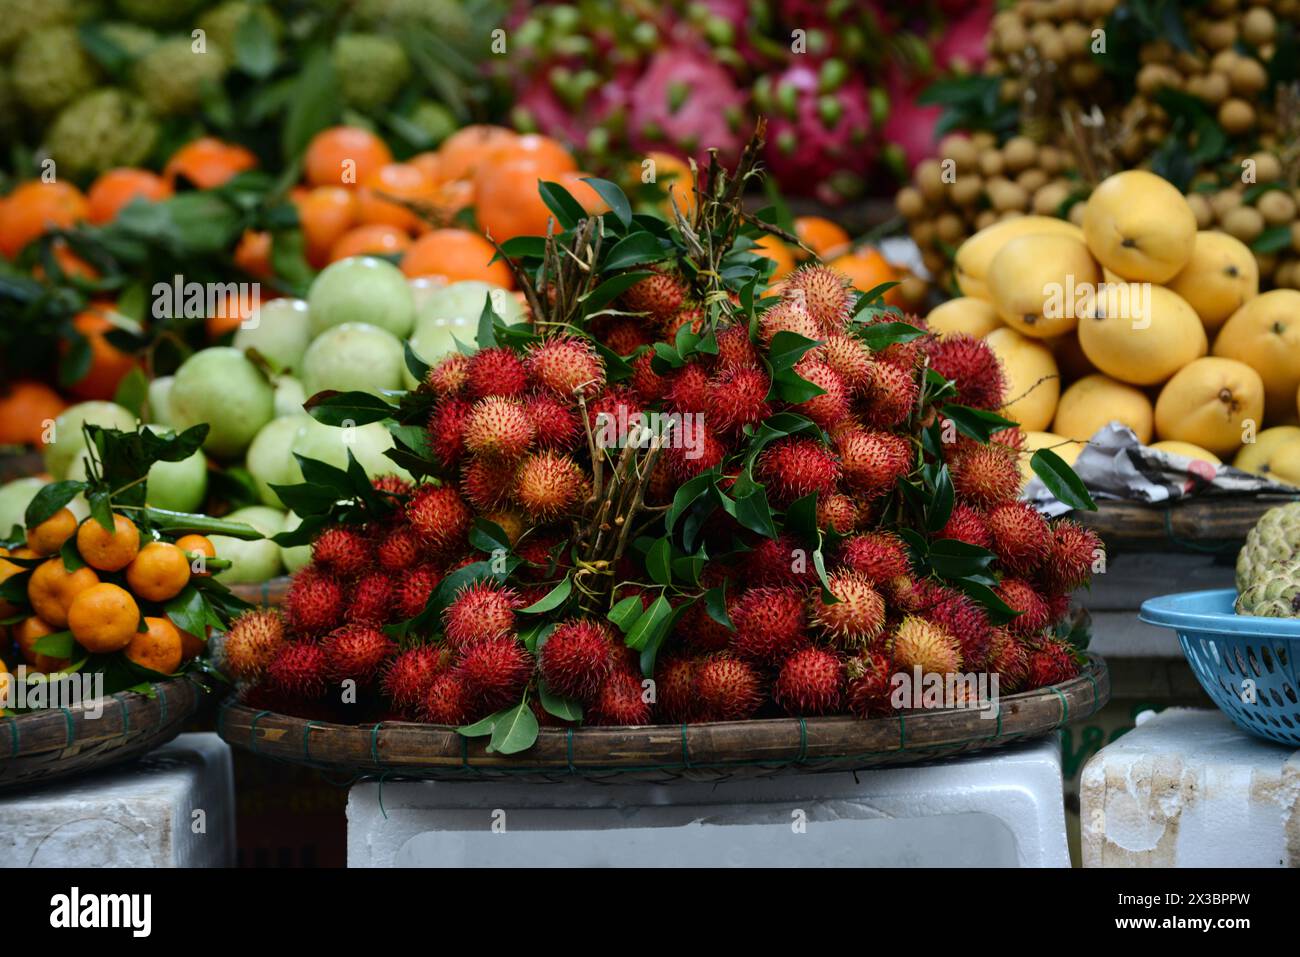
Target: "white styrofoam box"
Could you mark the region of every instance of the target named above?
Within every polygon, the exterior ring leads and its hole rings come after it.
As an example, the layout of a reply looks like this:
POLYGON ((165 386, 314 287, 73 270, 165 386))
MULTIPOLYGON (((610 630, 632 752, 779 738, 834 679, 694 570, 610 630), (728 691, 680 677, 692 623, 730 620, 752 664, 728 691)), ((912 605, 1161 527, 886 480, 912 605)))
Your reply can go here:
POLYGON ((443 782, 367 782, 352 786, 347 807, 349 867, 459 866, 1068 866, 1059 738, 1051 734, 1038 740, 925 765, 734 780, 721 783, 595 784, 579 780, 548 783, 491 780, 443 782))
POLYGON ((233 866, 235 853, 233 773, 230 748, 213 733, 186 733, 133 762, 87 775, 0 795, 0 867, 162 867, 233 866))
POLYGON ((1240 732, 1218 709, 1170 709, 1144 718, 1135 729, 1100 751, 1084 767, 1080 785, 1083 866, 1148 867, 1300 866, 1300 752, 1240 732))

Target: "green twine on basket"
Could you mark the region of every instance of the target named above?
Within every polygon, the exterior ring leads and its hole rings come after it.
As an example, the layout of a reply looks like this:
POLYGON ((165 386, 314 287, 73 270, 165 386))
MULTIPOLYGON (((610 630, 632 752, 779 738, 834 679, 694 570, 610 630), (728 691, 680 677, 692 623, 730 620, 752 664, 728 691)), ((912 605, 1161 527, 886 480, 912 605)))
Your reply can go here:
POLYGON ((681 725, 681 742, 682 746, 683 766, 688 769, 694 767, 689 754, 688 737, 688 726, 684 721, 681 725))
POLYGON ((1069 717, 1069 712, 1068 703, 1064 695, 1057 688, 1053 687, 1051 689, 1057 696, 1060 700, 1061 704, 1061 718, 1060 720, 1062 724, 1068 723, 1069 717))
POLYGON ((573 760, 573 729, 570 727, 566 729, 566 763, 570 774, 576 772, 573 760))
POLYGON ((263 717, 273 713, 268 710, 262 710, 254 716, 250 724, 250 736, 251 748, 256 754, 258 751, 257 744, 256 729, 257 723, 263 717))
POLYGON ((126 702, 125 695, 118 698, 122 713, 122 720, 123 726, 122 737, 128 737, 130 733, 130 723, 129 710, 126 702))
POLYGON ((64 715, 67 725, 67 735, 65 747, 71 747, 75 738, 75 727, 73 718, 69 709, 65 708, 60 708, 64 715))
POLYGON ((384 761, 380 758, 378 751, 378 735, 383 723, 379 722, 374 725, 371 732, 371 750, 372 760, 377 764, 383 765, 384 761))
POLYGON ((11 715, 6 715, 6 720, 10 723, 12 744, 11 751, 11 757, 17 757, 20 745, 20 731, 17 719, 11 715))
POLYGON ((800 745, 799 752, 795 760, 796 763, 802 763, 806 760, 807 754, 807 729, 805 717, 800 716, 798 719, 800 732, 800 745))

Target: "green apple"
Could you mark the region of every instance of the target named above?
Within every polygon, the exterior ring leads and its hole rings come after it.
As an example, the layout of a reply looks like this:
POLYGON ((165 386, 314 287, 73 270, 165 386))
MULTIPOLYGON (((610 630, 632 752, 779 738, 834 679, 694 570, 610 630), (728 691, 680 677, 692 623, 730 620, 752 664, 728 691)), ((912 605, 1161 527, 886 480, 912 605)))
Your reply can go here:
POLYGON ((186 360, 176 372, 170 396, 170 406, 175 429, 182 430, 201 423, 209 423, 210 430, 203 446, 210 455, 230 460, 243 454, 257 431, 274 416, 274 393, 263 373, 238 350, 230 347, 215 347, 199 351, 186 360))
POLYGON ((312 337, 308 305, 305 300, 293 298, 273 299, 261 305, 240 325, 233 338, 232 346, 241 351, 253 349, 279 371, 299 369, 303 355, 312 337))
POLYGON ((348 450, 371 478, 387 474, 396 475, 409 481, 411 475, 383 454, 394 445, 394 440, 383 423, 377 422, 343 428, 328 426, 309 418, 299 431, 293 446, 294 452, 305 457, 325 462, 339 468, 346 468, 348 450))
MULTIPOLYGON (((446 355, 457 350, 457 342, 472 346, 476 340, 478 325, 485 301, 491 296, 493 308, 506 324, 524 322, 523 308, 515 297, 502 287, 476 280, 465 280, 430 292, 418 312, 414 331, 410 339, 411 348, 426 364, 433 365, 446 355)), ((403 382, 406 388, 413 389, 418 383, 403 364, 403 382)))
MULTIPOLYGON (((312 558, 310 544, 294 546, 281 547, 281 560, 287 573, 293 574, 310 563, 312 558)), ((284 528, 286 532, 296 529, 301 523, 301 518, 292 511, 287 514, 284 528)))
POLYGON ((249 524, 268 537, 260 540, 248 541, 217 535, 209 536, 218 557, 232 562, 231 567, 217 572, 213 577, 224 584, 258 583, 277 577, 283 570, 279 545, 268 538, 284 529, 285 513, 268 507, 250 506, 233 512, 226 516, 229 520, 249 524))
POLYGON ((25 511, 31 500, 46 483, 41 479, 33 477, 24 477, 9 482, 0 487, 0 536, 7 537, 14 527, 25 528, 25 511))
POLYGON ((352 257, 329 265, 314 279, 308 297, 311 332, 317 336, 326 330, 347 323, 364 323, 382 328, 398 338, 405 338, 414 325, 414 300, 405 275, 395 266, 385 260, 369 257, 352 257))
POLYGON ((170 408, 170 393, 174 380, 174 376, 160 376, 151 381, 148 386, 147 397, 147 408, 150 418, 155 422, 168 427, 172 427, 170 408))
POLYGON ((303 480, 302 474, 292 450, 298 434, 305 425, 315 423, 309 416, 300 412, 295 415, 288 415, 273 419, 262 428, 249 446, 246 458, 246 467, 256 483, 262 503, 272 507, 284 507, 277 494, 270 488, 271 484, 283 485, 300 484, 303 480))
POLYGON ((274 408, 276 417, 301 414, 306 396, 302 383, 297 379, 290 376, 279 376, 275 379, 274 390, 274 408))
MULTIPOLYGON (((196 450, 191 456, 177 462, 155 462, 148 471, 146 499, 148 505, 163 509, 184 512, 192 512, 198 510, 205 500, 207 489, 207 460, 201 450, 196 450)), ((157 433, 169 431, 166 426, 152 425, 146 427, 157 433)))
POLYGON ((308 397, 324 390, 378 392, 401 388, 404 352, 401 340, 382 328, 364 323, 346 323, 329 329, 316 338, 308 348, 303 360, 302 383, 308 397))
POLYGON ((73 462, 80 458, 86 447, 85 435, 82 431, 82 424, 90 424, 127 431, 135 431, 137 418, 128 410, 114 403, 101 401, 90 401, 71 406, 55 419, 51 440, 44 449, 44 461, 46 469, 55 481, 65 479, 73 462))

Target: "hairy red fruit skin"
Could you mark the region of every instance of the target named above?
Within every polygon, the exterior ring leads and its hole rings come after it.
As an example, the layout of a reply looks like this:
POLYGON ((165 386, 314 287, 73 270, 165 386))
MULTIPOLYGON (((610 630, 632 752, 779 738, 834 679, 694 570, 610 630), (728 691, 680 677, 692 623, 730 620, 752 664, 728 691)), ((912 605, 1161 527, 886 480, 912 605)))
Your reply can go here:
POLYGON ((728 721, 747 720, 756 713, 763 701, 761 678, 754 668, 736 656, 724 653, 708 657, 698 664, 695 675, 695 689, 698 707, 696 721, 728 721))
POLYGON ((743 658, 765 664, 777 664, 810 642, 802 594, 794 588, 760 587, 748 589, 733 605, 729 614, 736 629, 731 642, 731 649, 743 658))
POLYGON ((445 556, 464 546, 472 518, 471 512, 454 487, 423 485, 415 491, 407 505, 406 515, 410 525, 423 542, 435 555, 445 556))
POLYGON ((376 627, 369 625, 347 625, 332 632, 323 639, 321 645, 326 657, 326 676, 333 681, 354 680, 359 687, 370 687, 380 680, 385 663, 396 651, 396 644, 376 627))
POLYGON ((464 431, 472 406, 470 401, 459 398, 449 398, 441 401, 434 408, 430 416, 427 428, 431 450, 441 464, 449 468, 455 465, 465 453, 464 431))
POLYGON ((572 408, 553 394, 541 392, 529 394, 525 401, 525 407, 533 423, 537 445, 542 448, 568 452, 577 445, 582 435, 581 420, 572 408))
POLYGON ((485 714, 518 703, 533 671, 534 661, 522 644, 508 633, 472 641, 462 649, 455 671, 465 683, 469 700, 485 714))
POLYGON ((697 663, 690 658, 672 657, 659 661, 656 673, 656 714, 662 721, 670 723, 686 723, 693 720, 697 709, 695 690, 695 674, 697 663))
POLYGON ((721 329, 717 334, 718 352, 715 361, 715 370, 720 373, 733 368, 758 368, 760 364, 758 353, 748 334, 748 329, 743 324, 735 324, 721 329))
POLYGON ((661 272, 657 272, 632 285, 622 294, 621 301, 625 310, 630 312, 647 313, 649 321, 661 326, 680 310, 685 300, 687 289, 679 279, 661 272))
POLYGON ((477 352, 470 359, 467 372, 467 390, 472 398, 481 399, 490 396, 519 396, 527 391, 529 384, 528 370, 522 360, 514 351, 504 347, 491 347, 477 352))
POLYGON ((771 408, 766 399, 772 383, 766 373, 760 369, 740 366, 733 366, 725 369, 713 380, 713 406, 709 415, 710 424, 720 433, 738 433, 744 426, 758 423, 770 416, 771 408))
POLYGON ((421 719, 428 723, 442 725, 459 726, 469 719, 469 696, 464 681, 460 675, 451 671, 443 671, 432 678, 420 703, 419 710, 421 719))
POLYGON ((813 561, 811 549, 788 534, 780 534, 776 539, 762 538, 748 555, 745 568, 748 582, 755 585, 780 585, 813 584, 817 579, 817 574, 813 561))
POLYGON ((884 429, 899 427, 909 421, 915 411, 920 395, 920 386, 914 372, 883 362, 872 363, 866 384, 863 389, 864 399, 859 405, 864 421, 871 426, 884 429))
POLYGON ((1029 658, 1026 648, 1014 634, 1005 628, 995 629, 989 653, 988 667, 999 674, 999 694, 1015 694, 1024 688, 1028 677, 1029 658))
POLYGON ((785 279, 783 298, 801 303, 824 335, 839 333, 845 329, 852 314, 853 298, 852 285, 848 277, 825 265, 815 263, 802 266, 785 279))
POLYGON ((500 585, 493 581, 480 581, 463 586, 442 614, 447 641, 456 648, 487 638, 502 635, 512 635, 514 631, 514 612, 525 605, 514 589, 500 585))
POLYGON ((1005 449, 995 446, 979 445, 955 457, 950 466, 951 479, 958 497, 979 508, 989 509, 1001 504, 1014 501, 1018 498, 1024 480, 1014 457, 1005 449))
POLYGON ((268 609, 254 609, 244 612, 233 621, 223 643, 223 656, 227 666, 236 678, 248 681, 260 678, 275 655, 285 645, 285 629, 283 620, 277 611, 268 609))
POLYGON ((1048 639, 1028 654, 1026 686, 1031 689, 1059 684, 1077 677, 1080 669, 1072 651, 1065 643, 1055 639, 1048 639))
POLYGON ((838 534, 843 535, 850 533, 858 526, 861 520, 860 512, 853 498, 842 493, 835 493, 817 500, 817 521, 819 528, 833 531, 838 534))
POLYGON ((893 709, 890 698, 893 667, 888 657, 879 651, 865 649, 847 663, 846 703, 851 713, 862 718, 880 717, 892 713, 893 709))
POLYGON ((569 456, 554 452, 546 451, 531 454, 523 460, 516 474, 514 493, 515 500, 528 513, 544 521, 555 518, 577 505, 587 491, 587 479, 580 466, 569 456))
POLYGON ((985 666, 993 638, 993 630, 986 614, 980 605, 961 592, 926 581, 919 590, 918 613, 941 627, 959 643, 963 664, 968 668, 977 670, 985 666))
POLYGON ((460 488, 466 499, 481 512, 490 512, 504 507, 512 498, 518 468, 516 462, 476 457, 466 464, 462 472, 460 488))
POLYGON ((322 571, 313 568, 302 571, 294 577, 283 601, 285 618, 291 632, 306 637, 317 637, 337 627, 343 620, 343 589, 337 580, 322 571))
POLYGON ((382 689, 397 709, 407 716, 416 716, 434 678, 447 669, 440 648, 430 645, 420 645, 403 651, 390 660, 382 676, 382 689))
POLYGON ((1043 568, 1045 580, 1052 591, 1059 593, 1068 593, 1086 584, 1091 578, 1095 566, 1105 562, 1105 553, 1101 540, 1093 530, 1084 527, 1069 519, 1063 519, 1054 524, 1048 557, 1043 568))
POLYGON ((630 381, 634 389, 643 402, 647 403, 660 401, 666 396, 672 384, 670 378, 661 375, 652 369, 653 354, 651 350, 643 353, 632 363, 633 373, 630 381))
POLYGON ((843 541, 840 548, 840 560, 848 568, 864 575, 869 580, 877 584, 883 584, 910 573, 910 565, 902 539, 890 532, 876 531, 851 536, 843 541))
POLYGON ((1047 559, 1052 543, 1052 534, 1047 522, 1032 506, 1024 502, 1011 502, 996 506, 988 512, 987 521, 993 540, 993 548, 1003 568, 1012 574, 1021 577, 1031 576, 1047 559))
POLYGON ((644 692, 640 676, 629 669, 620 667, 613 670, 607 675, 593 701, 589 716, 591 724, 617 726, 638 726, 651 724, 651 707, 644 699, 644 692))
POLYGON ((401 525, 394 528, 382 538, 376 549, 376 560, 380 569, 390 572, 401 572, 418 564, 420 557, 420 541, 410 526, 401 525))
POLYGON ((995 589, 996 594, 1011 608, 1021 613, 1006 626, 1016 635, 1027 636, 1036 634, 1049 624, 1050 610, 1048 604, 1028 582, 1012 578, 1005 578, 995 589))
POLYGON ((393 580, 385 572, 377 571, 368 573, 358 578, 351 591, 345 612, 345 621, 355 624, 385 624, 390 620, 394 596, 393 580))
POLYGON ((573 336, 560 336, 543 340, 529 348, 526 364, 531 374, 542 387, 565 399, 572 399, 579 394, 591 395, 603 389, 605 384, 605 370, 603 360, 589 341, 573 336))
POLYGON ((894 489, 899 479, 907 475, 913 464, 913 451, 907 439, 891 433, 866 430, 852 430, 840 435, 837 445, 846 482, 861 494, 869 498, 887 494, 894 489))
POLYGON ((788 438, 774 441, 759 455, 755 472, 767 489, 769 498, 778 507, 787 507, 795 501, 814 492, 820 495, 828 495, 834 492, 841 473, 840 464, 826 447, 812 439, 788 438))
POLYGON ((599 692, 614 665, 614 636, 607 626, 589 619, 571 619, 557 625, 543 644, 539 652, 539 666, 543 678, 550 689, 561 695, 589 702, 599 692))
POLYGON ((948 521, 938 534, 939 538, 956 540, 990 550, 993 544, 992 532, 984 515, 977 509, 964 503, 955 503, 948 521))
POLYGON ((522 457, 532 445, 535 435, 533 420, 520 400, 499 396, 490 396, 474 402, 464 426, 464 440, 466 449, 474 455, 509 461, 514 461, 522 457))
POLYGON ((759 336, 764 346, 770 346, 776 335, 782 332, 788 332, 813 341, 821 341, 823 333, 816 322, 803 306, 790 300, 784 300, 770 308, 761 315, 759 325, 759 336))
POLYGON ((811 647, 799 651, 790 656, 782 666, 773 688, 773 695, 776 702, 792 715, 808 717, 835 713, 842 708, 845 685, 845 669, 843 661, 835 654, 817 647, 811 647))
POLYGON ((708 412, 712 397, 709 375, 700 364, 691 363, 678 370, 672 380, 664 397, 665 406, 671 411, 681 413, 708 412))
POLYGON ((462 392, 468 383, 469 369, 469 357, 459 352, 452 352, 430 368, 425 381, 429 389, 440 397, 454 396, 462 392))
POLYGON ((995 411, 1006 402, 1006 380, 998 357, 984 341, 963 333, 932 340, 927 344, 930 366, 941 375, 955 383, 957 391, 957 403, 971 407, 995 411))
POLYGON ((673 477, 682 483, 712 468, 720 467, 727 456, 727 446, 708 428, 700 427, 695 429, 690 446, 683 444, 673 444, 664 449, 661 454, 673 477))
POLYGON ((400 580, 395 591, 393 612, 397 620, 407 620, 414 617, 424 610, 430 596, 441 580, 442 576, 434 566, 425 564, 409 569, 400 580))
POLYGON ((339 526, 326 529, 318 535, 312 546, 312 557, 316 566, 341 580, 355 579, 369 568, 372 560, 371 545, 362 534, 352 528, 339 526))
POLYGON ((796 364, 794 372, 802 378, 823 390, 823 393, 796 405, 795 409, 826 429, 847 418, 849 411, 849 391, 842 378, 826 363, 810 356, 806 356, 796 364))
POLYGON ((864 574, 852 571, 841 571, 831 575, 828 580, 829 590, 840 601, 829 604, 825 603, 819 589, 810 599, 812 623, 819 627, 833 641, 843 646, 862 646, 874 640, 884 629, 886 617, 886 606, 883 598, 864 574))
POLYGON ((270 662, 266 672, 267 680, 273 689, 291 699, 316 700, 324 696, 327 686, 325 653, 319 644, 309 641, 295 641, 284 644, 270 662))

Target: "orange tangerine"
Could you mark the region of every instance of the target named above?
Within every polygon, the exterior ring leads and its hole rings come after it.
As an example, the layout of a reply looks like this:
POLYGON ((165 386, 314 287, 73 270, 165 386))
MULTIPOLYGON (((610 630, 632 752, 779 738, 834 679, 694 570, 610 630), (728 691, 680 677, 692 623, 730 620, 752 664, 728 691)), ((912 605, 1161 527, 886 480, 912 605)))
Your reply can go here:
POLYGON ((43 556, 55 554, 76 531, 78 523, 77 518, 66 506, 35 527, 27 530, 26 539, 29 548, 38 554, 43 556))
POLYGON ((99 577, 93 568, 84 567, 72 572, 67 571, 61 558, 56 557, 48 560, 35 568, 28 582, 28 600, 36 614, 47 623, 59 629, 67 627, 69 609, 75 599, 84 591, 99 584, 99 577))
POLYGON ((201 559, 215 558, 217 553, 214 544, 205 536, 191 533, 180 537, 175 544, 185 555, 190 564, 190 573, 194 576, 206 576, 210 574, 206 569, 201 559))
POLYGON ((35 615, 27 618, 13 626, 14 639, 24 660, 30 668, 45 673, 57 671, 67 667, 71 660, 64 658, 58 658, 36 651, 35 644, 41 638, 60 630, 35 615))
POLYGON ((770 234, 765 234, 757 241, 757 245, 751 250, 754 254, 774 260, 777 264, 776 268, 772 275, 771 280, 775 282, 782 280, 792 272, 796 265, 792 254, 787 246, 778 238, 770 234))
POLYGON ((357 220, 364 224, 380 224, 393 226, 411 232, 422 231, 426 225, 424 219, 397 200, 427 206, 433 202, 435 185, 419 167, 406 163, 391 163, 369 173, 361 182, 357 212, 357 220))
POLYGON ((392 162, 392 154, 382 139, 364 128, 353 126, 336 126, 321 131, 312 138, 304 152, 304 171, 307 182, 314 186, 355 186, 374 170, 392 162))
POLYGON ((474 279, 493 283, 508 288, 514 286, 510 269, 503 261, 491 262, 496 251, 488 241, 476 233, 461 229, 447 228, 432 231, 419 238, 405 253, 401 262, 401 269, 408 277, 427 276, 441 276, 452 282, 474 279))
POLYGON ((163 602, 180 593, 190 581, 190 560, 177 545, 163 542, 150 542, 143 547, 126 569, 125 577, 128 585, 135 595, 148 601, 163 602))
POLYGON ((101 225, 113 221, 122 209, 138 198, 150 202, 156 202, 172 195, 172 189, 166 180, 151 171, 137 168, 121 167, 105 171, 92 183, 87 195, 90 222, 101 225))
POLYGON ((10 383, 7 388, 0 387, 0 445, 41 445, 47 432, 47 423, 52 423, 68 404, 47 384, 30 380, 17 380, 10 383))
POLYGON ((173 674, 179 669, 183 655, 183 643, 181 633, 169 619, 158 617, 145 617, 146 632, 136 631, 129 640, 124 652, 126 658, 140 666, 165 675, 173 674))
MULTIPOLYGON (((794 220, 795 233, 803 244, 809 248, 820 258, 824 260, 832 259, 848 251, 851 240, 849 234, 835 222, 820 216, 801 216, 794 220)), ((808 257, 802 249, 795 249, 795 256, 802 259, 808 257)))
POLYGON ((472 179, 479 168, 491 159, 495 151, 512 144, 520 138, 514 131, 504 127, 488 125, 469 125, 453 133, 444 140, 437 151, 440 159, 441 177, 445 180, 472 179))
POLYGON ((0 209, 0 254, 12 258, 31 242, 51 229, 69 228, 79 221, 87 218, 88 208, 85 198, 75 186, 63 181, 49 182, 29 181, 21 184, 8 195, 0 209))
POLYGON ((109 653, 127 647, 136 635, 140 620, 140 612, 136 601, 126 589, 111 583, 100 583, 89 588, 78 595, 68 610, 68 625, 76 641, 91 653, 109 653))
POLYGON ((82 523, 77 533, 77 548, 83 560, 90 566, 101 571, 119 571, 127 567, 136 557, 140 549, 140 538, 138 529, 130 520, 119 514, 113 514, 114 530, 108 531, 94 517, 82 523))
POLYGON ((361 255, 394 255, 402 252, 411 246, 412 240, 406 231, 390 225, 371 224, 357 227, 350 230, 341 237, 330 250, 329 258, 330 262, 361 255))

